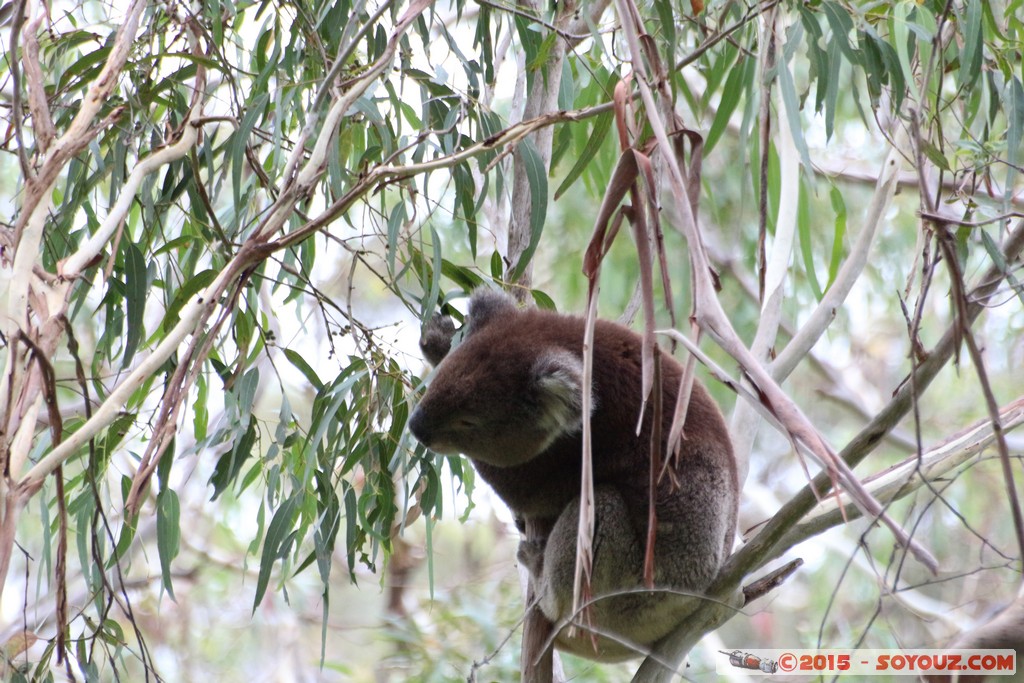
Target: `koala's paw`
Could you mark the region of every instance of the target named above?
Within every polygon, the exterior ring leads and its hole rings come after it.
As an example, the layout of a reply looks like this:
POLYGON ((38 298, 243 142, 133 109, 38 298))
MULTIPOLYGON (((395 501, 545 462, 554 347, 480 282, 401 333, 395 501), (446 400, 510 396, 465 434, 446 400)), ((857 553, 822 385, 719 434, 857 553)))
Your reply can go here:
POLYGON ((517 554, 517 559, 530 573, 535 578, 542 576, 545 545, 543 541, 528 541, 524 540, 520 542, 517 554))
POLYGON ((454 323, 450 317, 435 314, 423 327, 421 332, 420 347, 428 361, 434 366, 438 365, 449 352, 455 331, 454 323))

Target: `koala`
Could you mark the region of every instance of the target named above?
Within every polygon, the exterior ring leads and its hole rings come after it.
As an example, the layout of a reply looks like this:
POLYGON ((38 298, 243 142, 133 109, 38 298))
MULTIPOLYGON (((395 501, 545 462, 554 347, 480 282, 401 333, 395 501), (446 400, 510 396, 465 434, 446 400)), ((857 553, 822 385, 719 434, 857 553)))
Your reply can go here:
MULTIPOLYGON (((680 486, 673 490, 666 476, 656 490, 655 591, 644 590, 643 569, 648 519, 650 443, 653 417, 648 407, 641 422, 641 337, 623 326, 598 319, 595 330, 592 381, 593 410, 588 417, 582 411, 584 318, 547 311, 520 308, 507 293, 479 288, 472 294, 462 342, 451 350, 454 324, 438 315, 426 325, 421 343, 428 360, 437 365, 427 391, 409 418, 409 430, 423 445, 440 454, 464 454, 519 520, 537 519, 554 525, 544 544, 522 542, 518 556, 529 571, 543 613, 560 628, 573 621, 572 604, 579 508, 583 419, 590 419, 595 500, 591 619, 571 638, 564 627, 555 638, 558 648, 598 661, 617 661, 640 655, 680 623, 696 605, 695 599, 711 582, 732 548, 738 503, 737 468, 723 415, 702 385, 694 382, 680 452, 673 472, 680 486)), ((662 361, 663 439, 667 439, 683 368, 667 355, 662 361)))

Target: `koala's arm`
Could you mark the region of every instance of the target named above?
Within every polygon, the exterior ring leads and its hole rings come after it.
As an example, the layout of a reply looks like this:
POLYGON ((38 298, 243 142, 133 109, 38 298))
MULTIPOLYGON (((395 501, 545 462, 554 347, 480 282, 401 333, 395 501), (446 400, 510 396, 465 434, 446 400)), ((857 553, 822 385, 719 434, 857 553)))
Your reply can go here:
MULTIPOLYGON (((517 309, 514 299, 504 291, 492 290, 481 287, 475 290, 470 300, 470 314, 468 318, 468 327, 464 329, 464 334, 470 334, 474 331, 482 328, 494 319, 513 314, 517 309)), ((426 322, 421 331, 420 346, 426 359, 435 367, 445 358, 451 349, 453 339, 456 331, 454 323, 450 317, 439 314, 435 314, 426 322)))
POLYGON ((436 314, 422 327, 419 345, 425 357, 431 365, 436 367, 447 355, 450 350, 455 331, 454 323, 450 317, 436 314))

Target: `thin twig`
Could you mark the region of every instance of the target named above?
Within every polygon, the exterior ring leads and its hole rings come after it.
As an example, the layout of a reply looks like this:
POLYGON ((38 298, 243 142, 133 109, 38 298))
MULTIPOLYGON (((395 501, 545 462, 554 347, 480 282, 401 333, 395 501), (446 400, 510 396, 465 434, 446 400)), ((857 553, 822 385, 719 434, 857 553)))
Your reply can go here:
POLYGON ((920 211, 919 216, 924 220, 935 223, 950 224, 962 227, 981 227, 992 224, 1005 222, 1012 218, 1020 218, 1024 217, 1024 213, 1018 212, 1009 212, 981 221, 973 221, 959 220, 949 216, 924 211, 920 211))

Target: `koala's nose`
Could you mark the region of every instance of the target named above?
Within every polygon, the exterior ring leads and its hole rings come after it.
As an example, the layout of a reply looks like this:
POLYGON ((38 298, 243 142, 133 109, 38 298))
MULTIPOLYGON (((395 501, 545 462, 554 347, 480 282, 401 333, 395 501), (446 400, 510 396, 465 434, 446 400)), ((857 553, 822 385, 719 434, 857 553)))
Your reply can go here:
POLYGON ((408 426, 410 431, 419 442, 429 447, 430 437, 430 432, 424 412, 419 406, 413 412, 408 421, 408 426))

